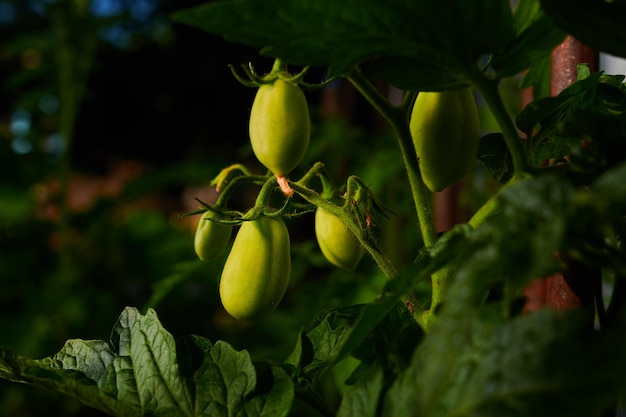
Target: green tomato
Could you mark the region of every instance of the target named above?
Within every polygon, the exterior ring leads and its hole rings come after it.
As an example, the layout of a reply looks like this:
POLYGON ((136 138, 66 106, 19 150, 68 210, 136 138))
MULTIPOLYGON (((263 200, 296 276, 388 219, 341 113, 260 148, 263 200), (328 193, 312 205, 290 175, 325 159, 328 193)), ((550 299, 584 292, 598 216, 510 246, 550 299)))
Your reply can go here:
POLYGON ((432 191, 440 191, 460 180, 472 169, 477 153, 480 137, 479 117, 477 106, 470 88, 440 92, 420 92, 415 102, 410 121, 410 130, 419 162, 420 171, 425 184, 432 191))
POLYGON ((213 259, 220 255, 227 245, 230 239, 233 226, 218 223, 212 220, 217 215, 212 211, 208 210, 202 216, 197 226, 194 239, 194 248, 197 255, 201 260, 208 260, 213 259))
POLYGON ((283 177, 293 170, 302 160, 309 144, 310 136, 310 118, 307 101, 303 92, 298 86, 279 78, 271 83, 261 85, 256 94, 251 110, 249 122, 249 133, 253 151, 258 160, 276 176, 283 177))
POLYGON ((357 265, 364 253, 364 248, 353 233, 349 230, 345 224, 339 217, 318 206, 315 216, 315 233, 318 244, 324 256, 329 262, 338 267, 348 270, 353 270, 357 265))
POLYGON ((219 289, 223 306, 230 315, 238 319, 251 320, 274 310, 280 302, 288 286, 291 271, 290 240, 287 227, 282 219, 277 217, 261 217, 255 220, 243 223, 236 237, 223 269, 219 289))

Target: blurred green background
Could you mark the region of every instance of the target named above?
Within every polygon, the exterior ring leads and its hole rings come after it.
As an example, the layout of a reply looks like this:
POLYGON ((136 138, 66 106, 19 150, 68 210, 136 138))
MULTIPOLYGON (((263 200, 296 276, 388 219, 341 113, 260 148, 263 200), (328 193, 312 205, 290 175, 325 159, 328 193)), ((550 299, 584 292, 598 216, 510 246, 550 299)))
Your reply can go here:
MULTIPOLYGON (((247 118, 255 91, 236 82, 227 65, 253 61, 261 71, 271 68, 271 60, 258 56, 257 50, 228 43, 219 38, 170 22, 169 13, 204 2, 185 0, 0 0, 0 345, 36 359, 54 354, 71 338, 108 340, 112 326, 124 307, 155 308, 165 327, 175 336, 198 334, 213 340, 226 340, 238 349, 248 349, 254 358, 282 360, 290 351, 297 335, 322 310, 373 300, 385 281, 370 259, 365 258, 353 273, 336 270, 321 256, 313 237, 312 215, 290 220, 293 271, 291 285, 276 313, 253 323, 235 321, 222 310, 217 290, 221 268, 227 254, 209 264, 198 261, 193 250, 193 234, 199 216, 180 218, 181 214, 198 209, 195 197, 212 204, 217 194, 208 182, 225 166, 241 162, 257 173, 263 173, 248 144, 247 118)), ((339 185, 354 173, 373 189, 396 215, 375 224, 383 247, 397 263, 410 262, 421 245, 400 156, 384 123, 350 86, 338 81, 320 90, 307 92, 314 125, 310 150, 296 176, 320 159, 339 185)), ((61 416, 98 416, 103 414, 83 407, 78 402, 47 391, 0 381, 0 417, 61 416)), ((462 203, 473 208, 489 193, 484 172, 478 167, 462 203)), ((243 209, 254 202, 255 189, 241 189, 232 203, 243 209)), ((338 367, 326 394, 335 396, 350 366, 338 367)), ((323 81, 323 71, 312 68, 307 81, 323 81)), ((380 86, 393 101, 401 92, 380 86)))
MULTIPOLYGON (((255 91, 236 82, 227 65, 245 63, 251 59, 262 70, 272 64, 253 50, 171 22, 168 17, 173 11, 203 3, 199 1, 133 0, 0 0, 0 345, 36 359, 54 354, 71 338, 108 340, 113 325, 124 306, 155 307, 164 326, 176 336, 199 334, 213 340, 224 339, 239 349, 248 349, 254 357, 282 360, 289 352, 299 331, 324 309, 372 300, 384 281, 371 260, 366 258, 354 273, 339 272, 323 259, 314 241, 312 215, 289 221, 293 244, 293 277, 288 293, 276 313, 255 323, 236 322, 222 310, 216 288, 225 256, 208 264, 198 261, 193 250, 193 234, 198 217, 180 218, 180 214, 198 209, 195 197, 211 204, 217 193, 207 184, 225 166, 242 162, 255 172, 262 173, 248 146, 247 117, 255 91)), ((310 151, 300 173, 318 159, 324 161, 338 184, 354 173, 376 190, 398 215, 383 221, 390 251, 398 260, 411 257, 419 242, 411 215, 400 158, 383 124, 346 84, 334 83, 323 90, 307 92, 315 125, 310 151)), ((103 414, 83 407, 78 402, 47 391, 0 381, 0 416, 97 416, 103 414)), ((253 203, 256 190, 242 189, 233 202, 243 208, 253 203)), ((313 69, 308 81, 320 82, 324 73, 313 69)))

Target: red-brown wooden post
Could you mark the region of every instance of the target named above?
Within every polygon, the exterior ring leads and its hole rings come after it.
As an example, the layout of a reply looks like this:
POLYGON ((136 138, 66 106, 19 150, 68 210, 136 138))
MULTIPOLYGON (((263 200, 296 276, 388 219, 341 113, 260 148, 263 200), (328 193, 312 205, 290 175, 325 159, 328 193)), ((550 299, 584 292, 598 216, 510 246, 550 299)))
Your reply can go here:
POLYGON ((464 182, 460 181, 439 192, 434 193, 434 213, 435 227, 437 232, 444 232, 451 229, 457 224, 467 222, 468 215, 460 203, 460 197, 464 187, 464 182))
MULTIPOLYGON (((531 312, 544 306, 561 310, 589 306, 593 306, 593 288, 590 271, 583 265, 577 263, 570 259, 564 258, 565 270, 549 277, 535 280, 526 288, 525 293, 527 300, 524 311, 531 312)), ((557 95, 564 89, 575 81, 577 76, 577 65, 583 63, 588 64, 592 72, 598 71, 599 54, 570 35, 552 52, 551 85, 551 96, 557 95)), ((527 100, 528 96, 523 94, 522 99, 527 100)))

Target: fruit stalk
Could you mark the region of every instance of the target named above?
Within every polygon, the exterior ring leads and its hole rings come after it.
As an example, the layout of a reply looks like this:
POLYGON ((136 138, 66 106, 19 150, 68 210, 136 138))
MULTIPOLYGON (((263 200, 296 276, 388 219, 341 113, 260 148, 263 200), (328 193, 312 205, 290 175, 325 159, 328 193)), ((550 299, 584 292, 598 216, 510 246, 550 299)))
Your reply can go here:
POLYGON ((415 154, 408 122, 407 102, 401 107, 394 107, 378 92, 368 79, 363 76, 359 69, 357 67, 346 77, 387 121, 395 132, 409 181, 424 245, 428 247, 435 243, 437 238, 432 207, 431 194, 425 185, 421 176, 417 159, 415 154))

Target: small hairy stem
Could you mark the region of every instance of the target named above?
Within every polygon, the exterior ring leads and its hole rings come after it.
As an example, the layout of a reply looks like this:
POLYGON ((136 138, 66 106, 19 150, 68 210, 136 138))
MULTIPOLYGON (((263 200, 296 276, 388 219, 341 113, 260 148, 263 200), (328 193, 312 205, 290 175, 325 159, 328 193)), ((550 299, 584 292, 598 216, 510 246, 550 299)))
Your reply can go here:
POLYGON ((358 68, 350 73, 347 78, 389 123, 395 132, 402 155, 410 185, 424 245, 429 246, 433 244, 437 238, 434 222, 431 200, 431 194, 423 182, 419 168, 418 161, 413 147, 412 140, 408 124, 407 107, 395 107, 388 102, 362 74, 358 68))
POLYGON ((254 207, 260 209, 269 206, 269 203, 272 191, 273 191, 278 181, 278 177, 269 177, 262 187, 257 196, 254 207))
POLYGON ((287 69, 287 63, 279 58, 275 58, 272 69, 270 73, 273 74, 281 72, 285 72, 287 69))
POLYGON ((316 162, 297 182, 298 184, 306 186, 313 178, 317 177, 324 168, 324 164, 321 162, 316 162))
POLYGON ((236 174, 248 176, 252 175, 246 167, 241 164, 234 164, 230 166, 221 170, 219 174, 211 181, 210 185, 215 186, 218 193, 236 174))
POLYGON ((307 201, 326 210, 342 219, 346 225, 354 234, 360 242, 372 256, 384 275, 388 278, 394 277, 397 273, 396 269, 389 259, 375 247, 364 237, 361 229, 356 221, 352 217, 347 215, 342 207, 336 205, 328 201, 315 191, 302 186, 296 183, 292 183, 291 185, 295 192, 307 201))
MULTIPOLYGON (((290 183, 293 190, 304 199, 315 206, 320 207, 337 216, 340 217, 374 260, 387 279, 392 279, 397 275, 397 271, 390 259, 386 256, 365 236, 356 220, 345 211, 343 207, 338 206, 328 201, 315 191, 305 187, 297 183, 290 183)), ((413 295, 409 295, 404 298, 403 302, 410 308, 412 313, 419 325, 423 323, 419 319, 423 314, 423 310, 421 306, 414 297, 413 295)))
POLYGON ((220 207, 225 206, 228 199, 234 190, 239 186, 243 184, 250 183, 254 184, 261 185, 265 184, 271 177, 267 176, 253 175, 245 175, 236 177, 229 181, 225 188, 221 192, 221 193, 216 202, 215 205, 220 207))
MULTIPOLYGON (((388 122, 394 130, 403 159, 416 209, 418 221, 424 246, 428 247, 434 244, 437 239, 432 206, 432 193, 427 188, 423 181, 419 168, 419 164, 413 144, 408 122, 410 109, 416 96, 416 93, 408 93, 401 107, 393 107, 362 74, 357 67, 346 77, 388 122)), ((445 269, 434 274, 432 278, 432 291, 433 307, 440 302, 447 287, 450 279, 450 273, 445 269)), ((421 307, 413 312, 413 318, 426 330, 432 318, 432 311, 426 311, 421 307)))

